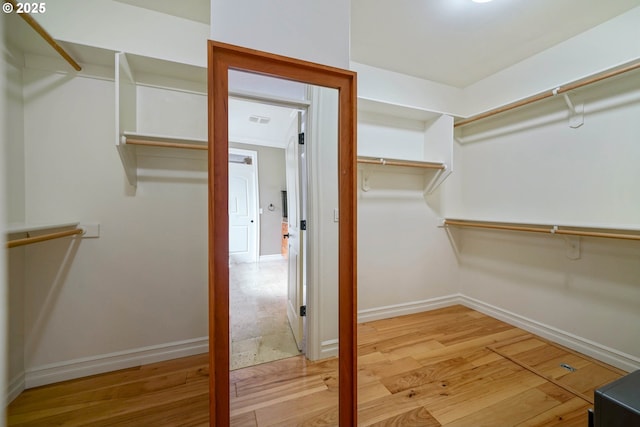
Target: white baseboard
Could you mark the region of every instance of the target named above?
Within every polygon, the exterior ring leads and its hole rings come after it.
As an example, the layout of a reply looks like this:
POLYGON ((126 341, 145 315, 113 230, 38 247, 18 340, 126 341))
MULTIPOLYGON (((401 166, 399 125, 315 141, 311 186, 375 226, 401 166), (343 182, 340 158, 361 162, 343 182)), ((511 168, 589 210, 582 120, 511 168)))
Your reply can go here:
MULTIPOLYGON (((518 327, 589 356, 629 372, 640 369, 640 359, 594 342, 470 297, 459 293, 415 302, 399 304, 358 311, 358 323, 394 317, 437 309, 459 304, 463 305, 518 327)), ((8 386, 7 397, 9 402, 21 393, 24 389, 111 371, 188 356, 204 353, 208 352, 208 337, 194 339, 141 348, 29 368, 26 373, 13 379, 8 386)), ((338 347, 338 339, 321 341, 320 358, 337 357, 338 347)))
POLYGON ((22 372, 10 381, 7 388, 6 403, 7 405, 15 399, 18 395, 24 391, 26 387, 25 384, 25 374, 26 373, 22 372))
POLYGON ((285 259, 281 254, 274 254, 270 255, 260 255, 259 260, 259 262, 264 262, 281 261, 285 259))
POLYGON ((459 293, 446 296, 433 298, 426 300, 380 307, 358 311, 358 323, 384 319, 394 317, 423 312, 454 305, 462 303, 461 302, 459 293))
POLYGON ((331 340, 322 341, 320 347, 320 359, 323 359, 333 357, 338 357, 338 339, 333 339, 331 340))
POLYGON ((53 364, 38 366, 28 369, 25 374, 24 383, 26 388, 30 388, 53 383, 137 366, 204 353, 208 352, 208 337, 202 337, 193 339, 135 349, 73 360, 53 364))
POLYGON ((584 338, 503 309, 467 296, 459 295, 460 304, 473 309, 542 337, 556 343, 564 346, 618 368, 630 372, 640 369, 640 358, 621 352, 584 338))

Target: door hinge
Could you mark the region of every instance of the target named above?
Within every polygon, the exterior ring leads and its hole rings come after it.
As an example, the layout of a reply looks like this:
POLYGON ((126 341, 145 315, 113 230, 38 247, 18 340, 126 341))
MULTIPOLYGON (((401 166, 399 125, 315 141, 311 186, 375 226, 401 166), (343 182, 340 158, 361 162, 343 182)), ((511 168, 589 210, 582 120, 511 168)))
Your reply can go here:
POLYGON ((300 229, 303 230, 307 230, 307 225, 306 220, 301 220, 300 223, 300 229))
POLYGON ((300 315, 301 317, 305 317, 306 315, 306 305, 302 305, 304 306, 300 306, 300 315))
POLYGON ((304 132, 300 133, 299 132, 298 138, 298 142, 300 145, 304 145, 305 140, 305 136, 304 132))

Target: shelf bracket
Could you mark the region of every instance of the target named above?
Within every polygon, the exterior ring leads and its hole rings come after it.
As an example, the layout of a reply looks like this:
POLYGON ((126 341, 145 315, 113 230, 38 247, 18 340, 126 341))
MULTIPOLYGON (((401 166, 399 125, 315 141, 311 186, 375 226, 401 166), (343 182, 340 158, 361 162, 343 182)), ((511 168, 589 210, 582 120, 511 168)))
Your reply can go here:
MULTIPOLYGON (((563 98, 569 110, 569 126, 574 129, 579 127, 584 124, 584 104, 582 103, 575 105, 571 100, 568 93, 562 93, 563 98)), ((557 88, 552 91, 554 96, 558 95, 560 88, 557 88)))
POLYGON ((581 243, 580 236, 564 236, 565 240, 565 246, 566 254, 567 258, 573 260, 577 260, 581 258, 581 243))
POLYGON ((136 149, 126 145, 126 136, 121 136, 117 145, 117 149, 122 161, 125 171, 126 176, 128 181, 131 186, 136 187, 137 185, 137 160, 136 155, 134 151, 136 149))
POLYGON ((435 189, 439 187, 441 183, 445 181, 452 172, 453 171, 445 166, 443 169, 438 170, 436 174, 425 187, 424 193, 428 195, 434 193, 435 189))
POLYGON ((365 168, 362 172, 362 183, 361 188, 363 192, 367 192, 370 191, 369 178, 369 173, 365 168))

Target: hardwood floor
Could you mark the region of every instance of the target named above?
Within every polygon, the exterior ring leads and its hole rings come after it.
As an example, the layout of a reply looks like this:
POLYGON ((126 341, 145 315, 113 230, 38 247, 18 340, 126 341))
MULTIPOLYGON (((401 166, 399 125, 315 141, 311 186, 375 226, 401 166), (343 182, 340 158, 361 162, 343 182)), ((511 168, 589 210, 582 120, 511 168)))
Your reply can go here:
MULTIPOLYGON (((359 353, 359 424, 363 426, 474 426, 585 426, 594 389, 620 377, 624 372, 547 342, 524 331, 464 307, 456 306, 424 313, 361 324, 358 331, 359 353), (561 364, 576 368, 573 373, 561 364)), ((8 406, 8 426, 90 425, 95 426, 208 426, 207 402, 208 372, 206 354, 26 390, 8 406)), ((337 424, 337 359, 314 363, 295 357, 231 372, 232 426, 327 426, 337 424)))

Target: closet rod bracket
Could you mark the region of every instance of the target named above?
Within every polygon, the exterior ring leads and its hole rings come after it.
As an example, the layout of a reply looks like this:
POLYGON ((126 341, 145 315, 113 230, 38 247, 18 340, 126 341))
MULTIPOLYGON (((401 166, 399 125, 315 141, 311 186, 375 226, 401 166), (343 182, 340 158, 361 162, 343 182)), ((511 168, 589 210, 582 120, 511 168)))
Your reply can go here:
POLYGON ((561 93, 566 104, 569 110, 569 126, 574 129, 579 127, 584 124, 584 104, 582 103, 576 105, 572 101, 567 92, 560 92, 561 88, 557 86, 552 92, 554 96, 556 96, 561 93))
POLYGON ((577 260, 581 258, 581 243, 580 236, 572 236, 564 235, 566 255, 569 260, 577 260))

